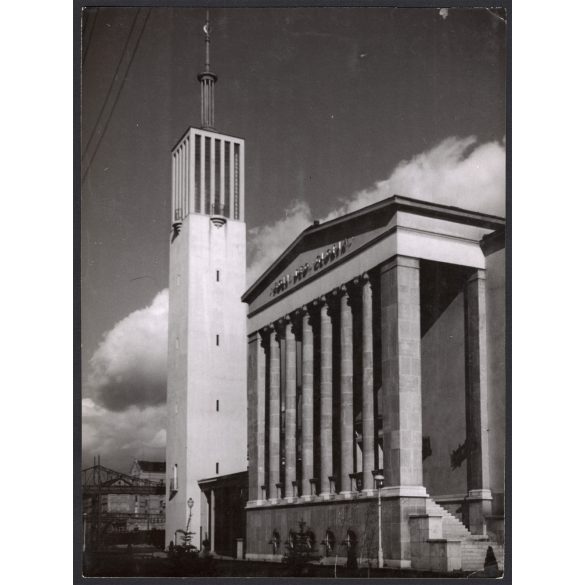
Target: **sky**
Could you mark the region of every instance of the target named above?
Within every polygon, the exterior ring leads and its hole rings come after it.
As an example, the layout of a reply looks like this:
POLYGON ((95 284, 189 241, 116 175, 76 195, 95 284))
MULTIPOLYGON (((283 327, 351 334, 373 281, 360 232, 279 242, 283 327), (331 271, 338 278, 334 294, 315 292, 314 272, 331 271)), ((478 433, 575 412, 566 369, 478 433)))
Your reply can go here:
MULTIPOLYGON (((232 8, 211 10, 211 69, 217 74, 215 120, 217 130, 246 139, 246 212, 249 285, 313 219, 329 219, 394 194, 423 199, 504 216, 505 206, 505 14, 484 9, 359 8, 269 9, 232 8)), ((168 281, 171 186, 171 150, 188 126, 200 125, 198 73, 203 67, 205 10, 182 8, 94 8, 84 12, 82 71, 82 268, 82 440, 84 468, 100 453, 102 464, 127 472, 134 457, 164 460, 168 281)))

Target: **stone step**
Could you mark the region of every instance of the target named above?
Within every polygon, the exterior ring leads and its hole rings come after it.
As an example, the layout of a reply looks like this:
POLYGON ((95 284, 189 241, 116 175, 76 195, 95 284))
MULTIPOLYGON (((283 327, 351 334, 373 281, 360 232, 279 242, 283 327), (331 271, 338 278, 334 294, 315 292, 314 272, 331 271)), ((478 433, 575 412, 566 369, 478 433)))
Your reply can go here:
POLYGON ((443 538, 456 539, 461 541, 461 554, 462 570, 467 571, 474 571, 483 570, 488 547, 491 545, 498 564, 499 569, 503 569, 504 550, 502 546, 493 542, 486 535, 473 535, 460 520, 430 498, 427 501, 427 513, 441 515, 443 520, 443 538))
POLYGON ((427 501, 427 513, 431 513, 440 514, 443 518, 443 536, 446 538, 459 538, 464 539, 470 537, 471 534, 462 522, 452 515, 445 509, 430 498, 427 501))

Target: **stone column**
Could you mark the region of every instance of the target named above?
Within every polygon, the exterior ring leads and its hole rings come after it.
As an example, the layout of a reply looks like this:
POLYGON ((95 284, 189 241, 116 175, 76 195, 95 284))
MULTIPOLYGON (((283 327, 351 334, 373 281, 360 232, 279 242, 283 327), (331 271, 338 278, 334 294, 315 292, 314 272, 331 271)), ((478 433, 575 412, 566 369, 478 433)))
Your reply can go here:
POLYGON ((262 488, 265 484, 265 432, 266 364, 266 355, 261 332, 256 332, 249 336, 248 349, 248 438, 249 460, 249 501, 259 503, 264 497, 262 488))
POLYGON ((200 194, 200 207, 202 213, 208 213, 208 202, 206 199, 206 178, 205 159, 206 161, 205 137, 201 135, 200 142, 200 153, 199 151, 200 159, 200 174, 199 178, 200 182, 199 184, 200 194))
POLYGON ((350 474, 354 473, 354 436, 353 389, 353 326, 349 292, 345 286, 342 289, 340 304, 341 366, 341 423, 340 427, 341 451, 341 465, 340 494, 349 495, 352 490, 350 474))
POLYGON ((373 364, 373 332, 372 309, 372 285, 367 275, 365 275, 362 288, 362 456, 363 490, 373 490, 375 486, 372 473, 375 466, 375 451, 376 445, 374 411, 373 364))
POLYGON ((321 496, 327 497, 331 494, 329 477, 333 475, 332 429, 332 324, 328 302, 323 298, 320 310, 321 328, 321 355, 320 378, 320 453, 321 459, 320 492, 321 496))
POLYGON ((487 371, 485 284, 485 270, 477 270, 468 280, 465 291, 466 369, 466 419, 467 449, 468 519, 470 531, 475 534, 486 534, 485 516, 491 514, 491 505, 492 497, 490 488, 489 469, 488 419, 487 402, 487 371))
POLYGON ((389 518, 388 527, 383 534, 385 551, 395 566, 409 566, 411 558, 409 520, 410 515, 425 513, 427 492, 422 485, 422 419, 419 260, 397 255, 380 268, 382 370, 384 463, 384 487, 381 492, 387 506, 384 514, 389 518))
POLYGON ((267 491, 269 499, 276 499, 279 497, 277 486, 280 482, 280 346, 278 336, 276 331, 273 327, 270 331, 270 367, 269 412, 269 478, 267 491))
POLYGON ((284 497, 293 497, 294 493, 293 486, 293 482, 296 482, 296 339, 293 330, 293 325, 291 320, 287 318, 284 324, 284 335, 286 343, 286 367, 285 394, 285 474, 284 497))
POLYGON ((311 494, 311 485, 310 480, 313 479, 314 471, 314 451, 313 432, 314 420, 313 367, 314 352, 313 337, 313 330, 311 322, 311 317, 307 307, 303 307, 302 322, 302 493, 303 497, 308 498, 311 494))
POLYGON ((420 310, 419 283, 419 260, 407 257, 397 256, 381 267, 382 337, 382 359, 384 434, 384 482, 386 486, 422 486, 422 436, 420 310))

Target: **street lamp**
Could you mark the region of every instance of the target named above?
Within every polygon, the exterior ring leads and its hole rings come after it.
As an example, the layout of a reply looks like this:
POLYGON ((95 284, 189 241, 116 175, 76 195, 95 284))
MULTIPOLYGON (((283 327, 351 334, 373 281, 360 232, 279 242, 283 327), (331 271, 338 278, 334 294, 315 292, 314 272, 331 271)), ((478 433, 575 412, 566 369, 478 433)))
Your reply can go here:
POLYGON ((187 524, 187 528, 186 532, 188 533, 189 532, 191 519, 192 513, 192 508, 194 504, 194 500, 190 497, 188 498, 187 504, 189 508, 189 516, 187 524))
POLYGON ((381 489, 383 485, 384 476, 380 474, 374 476, 374 480, 375 480, 378 491, 378 545, 378 567, 383 569, 383 556, 382 537, 382 533, 381 508, 382 510, 381 501, 381 489))

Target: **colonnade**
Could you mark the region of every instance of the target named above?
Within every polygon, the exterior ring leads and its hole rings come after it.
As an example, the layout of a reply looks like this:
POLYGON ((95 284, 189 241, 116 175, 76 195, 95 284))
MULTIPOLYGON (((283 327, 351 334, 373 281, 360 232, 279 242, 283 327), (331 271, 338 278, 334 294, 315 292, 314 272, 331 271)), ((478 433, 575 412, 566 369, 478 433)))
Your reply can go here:
MULTIPOLYGON (((422 458, 421 342, 419 259, 395 255, 372 273, 365 273, 275 321, 249 336, 249 396, 250 500, 258 502, 281 499, 348 496, 356 491, 355 476, 361 472, 362 491, 373 492, 376 467, 383 467, 384 485, 400 495, 423 495, 422 458), (374 318, 380 322, 381 404, 376 403, 374 384, 374 318), (355 412, 361 411, 361 466, 357 470, 355 412), (377 461, 378 437, 376 418, 378 411, 382 416, 383 460, 377 461), (339 455, 334 466, 334 425, 337 430, 339 455), (362 375, 358 385, 362 392, 354 392, 354 375, 362 375), (374 317, 373 304, 374 294, 379 295, 379 308, 374 317), (334 421, 334 386, 339 407, 334 421), (297 386, 301 389, 300 412, 297 412, 297 386), (302 419, 301 432, 297 434, 297 416, 302 419), (338 349, 334 379, 334 346, 338 349), (315 405, 319 408, 319 421, 315 420, 315 405), (298 346, 300 350, 300 369, 297 364, 298 346), (317 384, 319 389, 318 401, 314 401, 317 384), (281 389, 284 406, 281 418, 281 389), (283 452, 284 473, 280 472, 283 452), (314 351, 316 342, 320 347, 318 354, 314 351), (353 401, 361 395, 361 405, 353 401), (314 363, 315 354, 319 356, 319 364, 314 363), (339 332, 334 344, 333 331, 339 332), (360 366, 354 367, 357 354, 360 366), (359 309, 361 318, 353 319, 359 309), (302 461, 297 468, 298 452, 302 461), (353 331, 356 323, 362 330, 353 331), (318 457, 319 478, 315 463, 318 457)), ((475 270, 467 283, 465 293, 467 434, 470 447, 468 462, 468 487, 470 495, 489 500, 485 352, 485 308, 483 270, 475 270)))
POLYGON ((309 498, 318 495, 325 497, 337 492, 347 494, 356 490, 352 480, 355 471, 354 448, 355 433, 354 414, 354 341, 361 345, 362 379, 362 465, 363 489, 372 489, 376 445, 374 412, 373 361, 372 283, 367 273, 272 323, 251 338, 257 356, 255 377, 256 435, 253 439, 256 469, 252 490, 258 500, 297 497, 309 498), (333 431, 334 427, 333 318, 338 313, 339 345, 339 412, 340 456, 339 477, 334 477, 333 431), (361 331, 353 332, 354 312, 358 306, 362 312, 361 331), (319 388, 319 420, 315 419, 315 385, 319 388), (297 478, 297 448, 301 454, 301 476, 297 478), (320 364, 314 364, 316 342, 319 346, 320 364), (284 480, 281 484, 281 455, 284 451, 284 480), (315 455, 319 458, 320 474, 316 478, 315 455), (301 432, 297 435, 297 416, 302 419, 301 432), (297 389, 301 386, 301 404, 297 405, 297 389), (297 381, 297 359, 301 362, 300 377, 297 381), (281 424, 284 424, 284 445, 281 446, 281 424), (284 416, 281 421, 281 388, 284 416), (320 430, 316 437, 314 431, 315 422, 320 430), (300 340, 300 354, 297 358, 297 344, 300 340), (263 460, 269 465, 264 470, 263 460))

